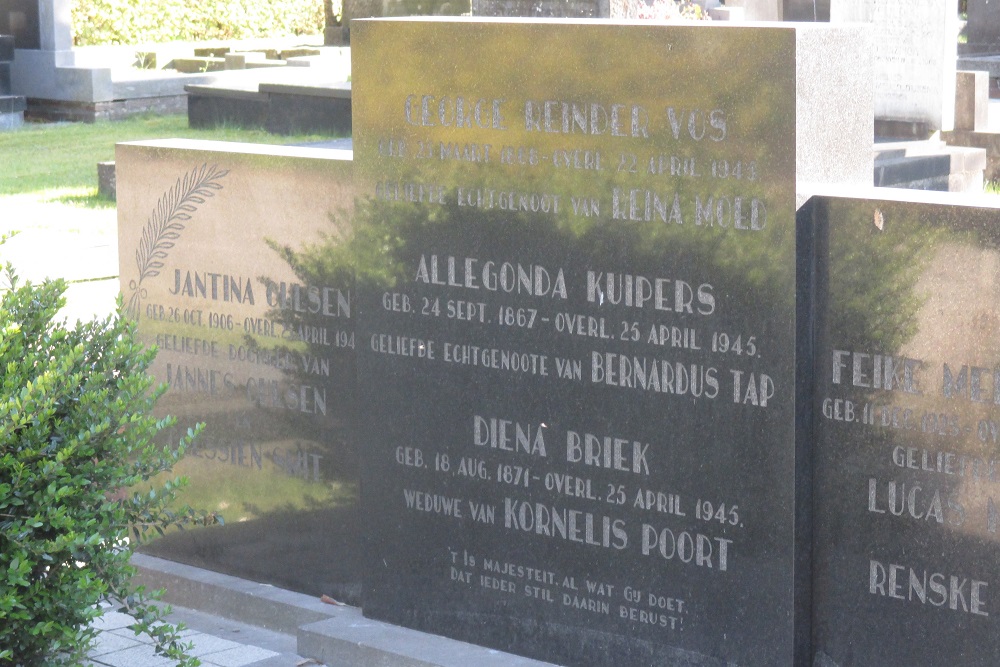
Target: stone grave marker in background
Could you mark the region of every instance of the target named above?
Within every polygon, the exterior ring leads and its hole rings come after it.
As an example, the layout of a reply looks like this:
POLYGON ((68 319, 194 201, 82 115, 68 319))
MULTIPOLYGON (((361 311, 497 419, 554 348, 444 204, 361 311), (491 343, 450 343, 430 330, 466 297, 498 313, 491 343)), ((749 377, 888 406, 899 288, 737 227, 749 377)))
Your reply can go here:
POLYGON ((492 17, 569 18, 610 18, 609 0, 471 0, 471 12, 473 16, 492 17))
POLYGON ((738 8, 742 9, 743 20, 754 21, 777 21, 782 20, 783 14, 783 5, 782 0, 729 0, 725 6, 731 9, 738 8))
POLYGON ((143 340, 160 348, 152 372, 169 387, 157 408, 179 419, 172 440, 200 421, 206 428, 174 472, 192 479, 181 500, 222 514, 226 525, 171 534, 144 547, 147 553, 319 596, 324 594, 357 604, 360 590, 360 527, 358 517, 358 460, 350 435, 354 411, 354 297, 350 272, 329 269, 324 260, 348 231, 353 209, 352 165, 349 151, 169 140, 118 145, 116 156, 122 292, 143 340))
POLYGON ((968 0, 967 7, 967 43, 963 49, 964 53, 1000 53, 1000 4, 994 0, 968 0))
MULTIPOLYGON (((599 2, 588 1, 584 3, 546 2, 521 2, 524 13, 506 15, 515 16, 572 16, 584 18, 610 18, 614 20, 675 20, 685 18, 675 0, 603 0, 599 2)), ((723 7, 717 2, 698 0, 692 4, 700 5, 702 11, 714 19, 741 21, 765 21, 781 19, 781 0, 731 0, 723 7)), ((512 5, 511 0, 480 0, 478 4, 512 5)), ((484 12, 473 12, 478 15, 491 15, 484 12)))
POLYGON ((41 107, 57 111, 67 110, 66 102, 72 106, 82 103, 91 104, 119 99, 122 91, 113 89, 110 67, 87 68, 77 66, 73 45, 71 0, 0 0, 0 33, 14 34, 17 54, 11 70, 12 89, 30 100, 36 115, 41 107))
POLYGON ((885 2, 878 0, 831 0, 830 19, 834 23, 847 22, 873 23, 875 29, 874 48, 876 100, 875 104, 876 132, 881 136, 928 135, 937 130, 952 130, 954 123, 955 80, 957 50, 957 0, 915 0, 911 2, 885 2))
POLYGON ((956 71, 956 80, 955 131, 985 132, 989 131, 989 75, 988 71, 956 71))
MULTIPOLYGON (((15 40, 15 47, 19 49, 32 49, 53 48, 50 46, 43 47, 42 27, 39 14, 40 5, 38 0, 0 0, 0 34, 12 35, 15 40)), ((47 4, 47 8, 53 7, 51 4, 47 4)), ((54 36, 50 32, 49 39, 54 36)))
POLYGON ((831 0, 782 0, 782 20, 787 21, 829 21, 831 10, 831 0))
MULTIPOLYGON (((372 617, 556 662, 593 665, 688 664, 790 665, 808 633, 808 613, 794 593, 808 587, 808 563, 796 548, 798 505, 795 384, 795 225, 797 154, 824 156, 809 142, 824 134, 822 96, 798 95, 819 64, 848 68, 848 62, 827 57, 834 44, 853 49, 864 33, 827 32, 826 51, 802 49, 806 28, 398 20, 355 24, 353 67, 355 165, 367 203, 355 211, 354 238, 346 245, 357 269, 363 508, 370 537, 364 611, 372 617), (801 131, 812 118, 816 133, 801 131)), ((869 134, 847 130, 841 145, 871 147, 869 134)), ((871 102, 862 85, 854 103, 871 102)))
POLYGON ((997 455, 1000 427, 1000 311, 1000 257, 998 231, 1000 209, 958 205, 955 200, 910 194, 909 199, 816 197, 802 211, 803 223, 816 229, 817 313, 814 564, 814 632, 817 666, 925 667, 945 665, 994 666, 1000 647, 997 569, 1000 484, 997 455))
POLYGON ((23 113, 26 107, 26 99, 22 96, 12 95, 11 78, 11 63, 14 58, 14 36, 0 34, 0 130, 12 129, 20 126, 23 122, 23 113))
POLYGON ((469 13, 471 8, 470 0, 343 0, 342 35, 345 42, 350 42, 350 34, 353 20, 382 17, 430 16, 456 16, 469 13))

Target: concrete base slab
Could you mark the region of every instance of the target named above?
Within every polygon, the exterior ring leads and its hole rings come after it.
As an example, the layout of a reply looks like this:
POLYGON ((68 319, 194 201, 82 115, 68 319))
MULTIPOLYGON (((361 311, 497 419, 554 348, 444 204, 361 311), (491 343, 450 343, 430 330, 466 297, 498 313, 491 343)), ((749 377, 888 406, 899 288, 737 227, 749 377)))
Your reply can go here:
POLYGON ((994 130, 983 132, 956 130, 956 131, 942 134, 943 139, 948 143, 955 146, 972 147, 983 149, 987 156, 987 162, 984 172, 984 180, 988 182, 1000 182, 1000 132, 994 130))
POLYGON ((259 128, 265 126, 267 115, 267 98, 259 93, 245 92, 241 91, 237 94, 222 95, 211 93, 204 93, 195 87, 190 87, 187 107, 189 127, 194 128, 211 128, 223 126, 231 126, 253 128, 259 128))
POLYGON ((259 84, 258 89, 261 93, 292 95, 351 100, 351 82, 322 79, 317 78, 298 81, 280 82, 263 82, 259 84))
POLYGON ((314 133, 351 134, 351 86, 349 82, 334 81, 303 68, 295 68, 299 72, 289 72, 278 78, 251 78, 249 74, 209 84, 187 86, 189 123, 191 127, 208 128, 225 125, 262 128, 276 134, 314 133))
POLYGON ((556 667, 551 664, 364 618, 359 608, 336 604, 327 604, 317 598, 137 553, 131 561, 138 570, 138 581, 151 589, 164 589, 163 602, 278 633, 297 635, 295 653, 332 667, 556 667))
POLYGON ((352 113, 351 100, 340 97, 275 93, 269 93, 267 118, 264 127, 270 133, 283 135, 315 133, 320 134, 349 135, 352 130, 352 113))
POLYGON ((922 141, 931 138, 936 130, 929 123, 891 120, 876 118, 874 122, 874 132, 876 137, 883 138, 890 138, 902 141, 922 141))
POLYGON ((75 102, 41 99, 29 99, 26 116, 37 120, 88 122, 115 120, 142 113, 170 114, 182 114, 187 112, 187 94, 159 97, 147 97, 99 102, 75 102))
POLYGON ((128 70, 124 71, 113 71, 112 90, 114 100, 125 100, 137 98, 154 98, 184 95, 186 85, 210 83, 218 79, 219 74, 209 73, 183 74, 170 71, 146 70, 128 70))
POLYGON ((225 60, 221 57, 196 57, 192 58, 176 58, 173 62, 174 69, 181 73, 200 73, 220 71, 225 70, 225 60))
POLYGON ((294 633, 300 626, 326 619, 332 615, 334 607, 324 603, 317 598, 150 556, 136 553, 131 563, 138 568, 138 581, 151 589, 165 589, 164 601, 279 632, 294 633))
POLYGON ((298 632, 298 651, 302 655, 311 657, 330 667, 355 667, 359 665, 376 665, 380 667, 467 667, 471 665, 478 667, 555 667, 550 663, 542 662, 364 618, 360 610, 352 607, 339 607, 331 619, 303 626, 298 632))
POLYGON ((987 166, 987 153, 984 149, 959 146, 950 146, 939 140, 879 143, 875 145, 874 186, 884 187, 957 192, 981 192, 984 184, 984 171, 987 166))
MULTIPOLYGON (((296 653, 296 639, 294 635, 282 634, 181 607, 173 606, 168 620, 172 624, 183 624, 187 628, 181 632, 182 642, 192 645, 188 655, 196 657, 207 667, 271 667, 314 664, 296 653)), ((136 635, 129 627, 135 620, 117 611, 115 605, 106 602, 104 614, 95 621, 92 627, 99 630, 94 646, 88 653, 88 661, 83 664, 95 667, 117 667, 168 666, 175 664, 155 654, 155 647, 149 635, 136 635)))
POLYGON ((0 131, 4 131, 16 129, 22 126, 24 121, 23 116, 23 112, 18 112, 16 113, 0 113, 0 131))
POLYGON ((112 99, 111 69, 106 67, 75 67, 73 50, 51 51, 24 49, 16 49, 11 71, 13 90, 28 98, 55 99, 80 102, 95 101, 104 101, 112 99))
POLYGON ((26 109, 26 100, 23 96, 7 95, 0 95, 0 113, 9 114, 16 114, 22 112, 26 109))

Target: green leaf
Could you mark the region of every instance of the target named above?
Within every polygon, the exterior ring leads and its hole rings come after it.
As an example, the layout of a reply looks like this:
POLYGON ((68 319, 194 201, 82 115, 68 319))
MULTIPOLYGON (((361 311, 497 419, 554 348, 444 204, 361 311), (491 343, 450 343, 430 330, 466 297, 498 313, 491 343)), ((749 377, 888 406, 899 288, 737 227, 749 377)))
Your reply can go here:
MULTIPOLYGON (((64 301, 65 284, 59 281, 22 285, 10 271, 6 277, 11 289, 0 293, 0 451, 0 561, 6 565, 0 572, 0 664, 47 665, 46 656, 61 655, 58 664, 80 664, 94 636, 90 621, 101 612, 96 603, 110 598, 123 599, 138 623, 161 622, 160 612, 150 605, 156 597, 144 594, 131 582, 134 571, 128 561, 142 533, 159 534, 189 517, 172 517, 163 511, 177 485, 130 491, 130 501, 121 501, 117 490, 131 488, 138 480, 168 473, 176 458, 164 455, 154 443, 171 419, 155 419, 151 412, 161 391, 149 394, 153 381, 147 373, 153 357, 136 339, 136 328, 124 317, 77 324, 71 329, 54 318, 64 301), (123 539, 132 532, 135 543, 123 539)), ((152 634, 160 652, 183 664, 193 664, 171 625, 162 624, 152 634)))

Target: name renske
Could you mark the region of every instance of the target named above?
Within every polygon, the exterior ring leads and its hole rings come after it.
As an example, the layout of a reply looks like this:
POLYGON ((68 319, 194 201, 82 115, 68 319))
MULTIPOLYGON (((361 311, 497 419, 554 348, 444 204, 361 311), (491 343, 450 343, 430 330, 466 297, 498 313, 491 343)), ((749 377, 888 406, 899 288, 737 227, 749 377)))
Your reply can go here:
POLYGON ((988 582, 966 577, 920 569, 904 565, 870 559, 869 568, 869 594, 891 598, 907 602, 944 608, 954 611, 982 616, 989 616, 986 601, 988 582))
POLYGON ((510 293, 566 299, 567 293, 564 273, 561 268, 551 271, 540 265, 524 265, 520 263, 485 261, 475 258, 457 258, 453 256, 441 257, 433 255, 421 255, 414 280, 427 284, 510 293))

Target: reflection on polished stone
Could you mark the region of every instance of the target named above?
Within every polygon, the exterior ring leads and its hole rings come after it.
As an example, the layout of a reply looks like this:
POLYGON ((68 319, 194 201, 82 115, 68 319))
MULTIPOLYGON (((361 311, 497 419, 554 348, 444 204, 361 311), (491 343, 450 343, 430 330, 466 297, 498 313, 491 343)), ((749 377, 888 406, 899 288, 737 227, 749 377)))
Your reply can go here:
POLYGON ((363 202, 355 210, 355 233, 347 245, 357 270, 362 499, 370 553, 363 603, 366 615, 564 664, 611 665, 786 665, 795 651, 795 317, 796 35, 794 29, 541 22, 412 21, 354 23, 354 147, 363 202))
POLYGON ((817 256, 817 300, 814 587, 816 655, 822 665, 885 666, 994 665, 1000 649, 996 568, 1000 551, 997 536, 1000 490, 997 466, 1000 414, 1000 208, 972 207, 953 197, 921 197, 922 204, 877 198, 816 197, 803 211, 804 221, 815 229, 817 256))
POLYGON ((355 389, 353 282, 350 271, 323 265, 349 228, 354 203, 350 152, 171 140, 118 146, 121 279, 125 300, 144 341, 160 348, 152 371, 168 388, 157 408, 179 420, 168 433, 171 443, 201 421, 206 427, 174 471, 191 479, 182 501, 223 515, 226 525, 169 534, 144 547, 148 553, 305 592, 356 602, 360 591, 360 529, 358 517, 358 453, 352 442, 355 389))

